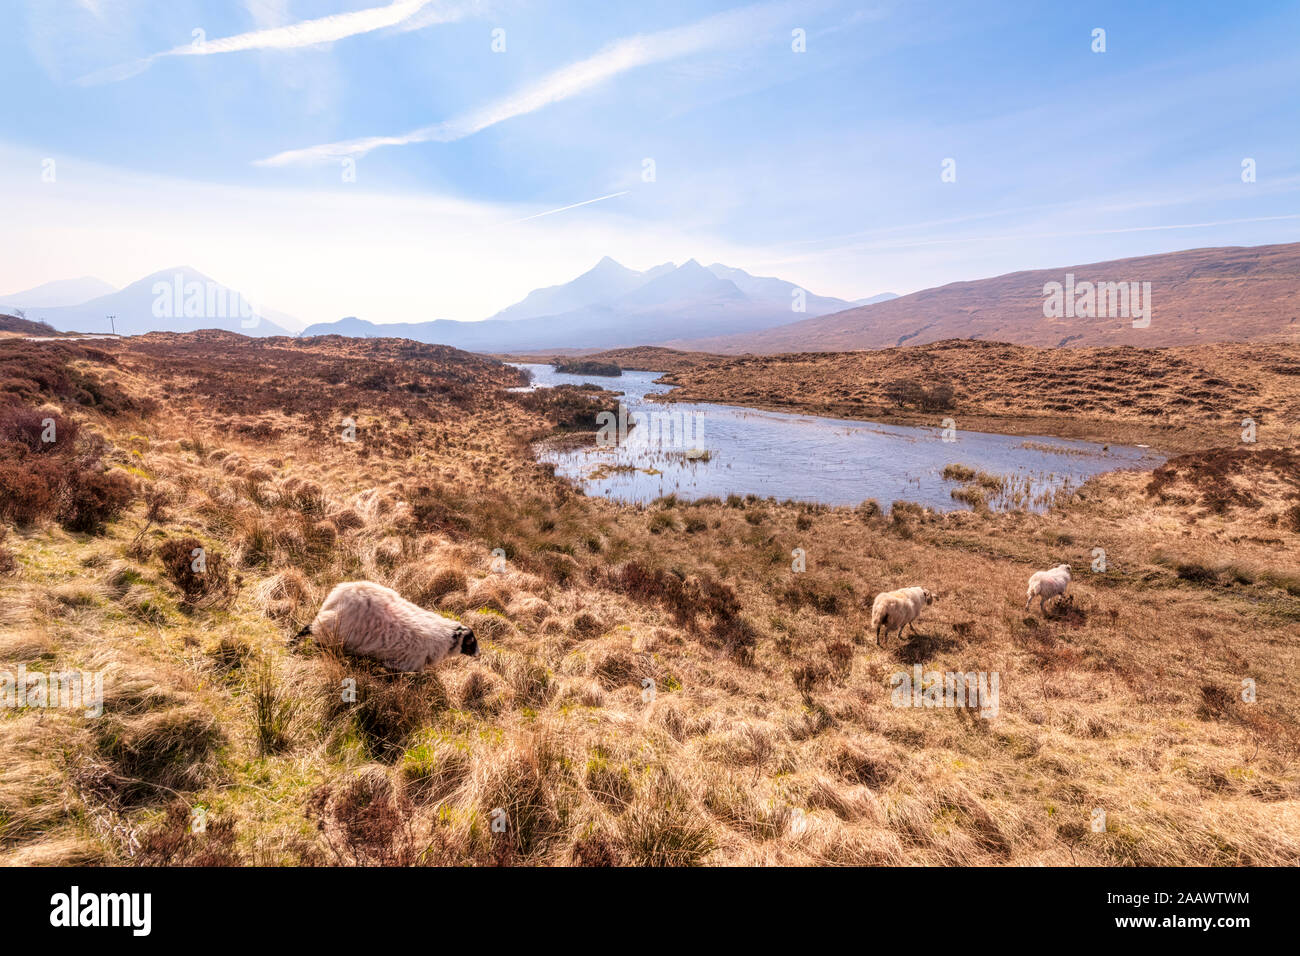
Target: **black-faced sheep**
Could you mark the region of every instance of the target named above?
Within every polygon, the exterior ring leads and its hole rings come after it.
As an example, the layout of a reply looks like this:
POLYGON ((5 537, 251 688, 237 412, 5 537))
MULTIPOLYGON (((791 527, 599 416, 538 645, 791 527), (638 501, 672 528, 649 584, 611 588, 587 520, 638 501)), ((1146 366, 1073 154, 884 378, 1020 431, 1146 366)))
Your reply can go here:
POLYGON ((1062 564, 1048 570, 1035 572, 1029 579, 1025 609, 1028 610, 1035 596, 1040 597, 1040 609, 1045 614, 1045 601, 1050 598, 1064 595, 1071 581, 1070 565, 1062 564))
POLYGON ((372 582, 361 581, 340 583, 329 594, 312 622, 295 636, 294 641, 310 634, 323 646, 340 648, 349 653, 372 658, 394 669, 405 671, 419 671, 457 653, 477 657, 480 652, 473 631, 463 624, 422 608, 404 599, 394 590, 372 582))
POLYGON ((878 594, 873 601, 871 627, 875 631, 878 645, 882 645, 880 634, 883 627, 886 643, 891 630, 901 631, 905 626, 912 625, 918 619, 924 608, 934 602, 934 595, 924 588, 915 586, 878 594))

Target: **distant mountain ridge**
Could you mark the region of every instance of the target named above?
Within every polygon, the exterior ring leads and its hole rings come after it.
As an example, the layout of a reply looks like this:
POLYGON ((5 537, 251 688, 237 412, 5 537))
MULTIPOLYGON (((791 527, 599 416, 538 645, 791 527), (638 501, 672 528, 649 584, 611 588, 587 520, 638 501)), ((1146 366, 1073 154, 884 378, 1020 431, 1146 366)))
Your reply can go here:
MULTIPOLYGON (((484 321, 439 320, 379 324, 354 316, 308 326, 299 335, 338 334, 353 337, 400 337, 476 351, 511 352, 541 349, 599 349, 662 341, 685 336, 720 336, 758 331, 789 323, 794 317, 824 315, 853 307, 853 302, 815 294, 783 279, 757 276, 720 263, 704 266, 692 258, 679 266, 669 261, 640 272, 605 256, 591 269, 568 282, 538 289, 484 321)), ((253 305, 237 292, 186 266, 155 272, 119 290, 93 277, 53 282, 0 299, 0 307, 23 311, 61 331, 134 335, 157 331, 183 332, 212 328, 256 336, 289 335, 303 325, 291 316, 253 305)))
POLYGON ((618 297, 675 268, 672 263, 666 263, 643 272, 629 269, 606 255, 592 269, 570 282, 531 291, 523 300, 496 313, 490 319, 503 320, 527 319, 562 313, 618 297))
POLYGON ((890 292, 886 292, 873 296, 856 300, 852 304, 855 306, 864 306, 899 298, 898 294, 890 292))
MULTIPOLYGON (((852 302, 817 295, 783 279, 756 276, 723 264, 665 263, 643 271, 632 270, 607 257, 570 282, 535 290, 489 319, 477 322, 443 320, 379 325, 355 316, 309 326, 300 335, 338 334, 357 338, 400 337, 473 351, 506 354, 551 350, 573 352, 652 346, 725 354, 874 349, 957 338, 1051 347, 1125 345, 1151 347, 1233 341, 1300 342, 1300 242, 1265 246, 1204 248, 955 282, 903 296, 885 293, 852 302), (1074 291, 1120 285, 1150 287, 1151 322, 1144 325, 1102 309, 1071 309, 1065 315, 1045 314, 1045 289, 1056 283, 1074 291)), ((301 322, 267 308, 245 316, 242 297, 192 269, 179 266, 80 302, 70 301, 112 286, 90 277, 54 282, 0 298, 0 311, 22 310, 30 321, 44 321, 60 331, 109 332, 115 323, 118 334, 214 328, 255 336, 286 335, 301 322)))
POLYGON ((116 292, 115 287, 97 278, 87 276, 74 279, 56 280, 22 291, 0 296, 0 312, 11 312, 16 309, 22 310, 79 305, 95 298, 116 292))
POLYGON ((79 303, 50 307, 37 305, 24 309, 29 319, 48 323, 58 330, 97 333, 116 332, 123 335, 143 334, 154 331, 188 332, 203 329, 219 329, 256 337, 293 334, 285 327, 271 319, 281 314, 260 307, 237 292, 188 267, 180 266, 154 273, 125 287, 79 303))
POLYGON ((748 272, 718 263, 706 267, 692 259, 678 266, 668 262, 639 273, 607 257, 569 283, 535 290, 519 302, 480 322, 441 320, 420 323, 376 324, 355 317, 309 326, 301 335, 341 334, 366 337, 399 336, 476 351, 505 352, 553 348, 607 348, 655 342, 686 335, 723 335, 760 330, 788 323, 795 315, 826 315, 852 306, 847 300, 816 295, 782 279, 752 276, 748 272))

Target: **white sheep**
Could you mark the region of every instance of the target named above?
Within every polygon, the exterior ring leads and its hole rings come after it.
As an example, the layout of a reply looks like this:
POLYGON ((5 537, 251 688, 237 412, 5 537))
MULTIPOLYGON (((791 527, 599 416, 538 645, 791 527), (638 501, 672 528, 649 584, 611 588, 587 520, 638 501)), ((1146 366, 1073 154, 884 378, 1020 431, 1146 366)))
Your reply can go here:
POLYGON ((891 629, 901 631, 905 626, 912 625, 915 633, 914 621, 918 619, 924 608, 934 602, 935 596, 925 588, 913 586, 879 594, 874 599, 872 610, 871 627, 875 631, 878 645, 882 645, 880 635, 883 626, 886 643, 891 629))
POLYGON ((469 627, 413 604, 391 589, 369 581, 339 583, 329 594, 312 622, 295 636, 294 641, 311 634, 321 646, 338 647, 347 652, 375 659, 391 668, 404 671, 419 671, 457 652, 477 658, 479 651, 474 633, 469 627))
POLYGON ((1061 564, 1049 570, 1035 572, 1029 579, 1025 609, 1028 610, 1035 596, 1040 597, 1040 610, 1045 614, 1045 601, 1050 598, 1063 596, 1071 581, 1070 564, 1061 564))

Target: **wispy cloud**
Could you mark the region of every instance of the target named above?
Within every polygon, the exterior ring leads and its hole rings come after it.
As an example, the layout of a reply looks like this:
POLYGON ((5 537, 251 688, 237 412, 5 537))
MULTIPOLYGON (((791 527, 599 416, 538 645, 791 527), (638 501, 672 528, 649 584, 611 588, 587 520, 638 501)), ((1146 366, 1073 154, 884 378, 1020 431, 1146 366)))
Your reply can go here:
POLYGON ((533 84, 460 117, 398 135, 367 137, 328 143, 282 152, 255 162, 260 166, 282 166, 336 161, 346 157, 359 157, 379 147, 459 140, 514 117, 524 115, 585 92, 621 74, 637 68, 692 55, 757 36, 778 23, 788 4, 760 4, 718 14, 685 26, 621 39, 590 57, 549 73, 533 84))
POLYGON ((523 223, 573 209, 619 197, 629 194, 629 190, 622 191, 570 204, 503 223, 496 228, 523 223))
POLYGON ((461 19, 467 8, 463 5, 451 5, 433 0, 394 0, 387 5, 332 15, 271 28, 261 29, 219 39, 203 39, 124 64, 120 64, 85 76, 79 82, 84 85, 92 85, 124 79, 142 72, 159 59, 171 57, 205 56, 259 50, 283 50, 328 43, 391 27, 417 28, 461 19))

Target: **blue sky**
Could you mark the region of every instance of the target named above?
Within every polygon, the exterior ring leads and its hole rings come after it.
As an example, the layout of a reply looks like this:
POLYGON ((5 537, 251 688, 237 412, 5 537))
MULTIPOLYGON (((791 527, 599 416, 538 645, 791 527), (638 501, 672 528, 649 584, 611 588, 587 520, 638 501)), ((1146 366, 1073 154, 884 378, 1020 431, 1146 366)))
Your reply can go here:
POLYGON ((0 134, 0 200, 13 217, 0 240, 0 293, 86 273, 119 284, 184 263, 308 322, 354 314, 377 321, 483 318, 538 286, 567 281, 607 254, 635 268, 695 257, 794 280, 819 293, 851 298, 1009 272, 1205 246, 1300 240, 1300 5, 1293 3, 1076 3, 804 2, 747 4, 378 0, 10 0, 0 13, 0 56, 8 67, 0 134), (1243 159, 1255 160, 1256 182, 1242 183, 1243 159), (1105 53, 1092 52, 1094 28, 1105 29, 1105 53), (944 160, 955 160, 955 182, 941 181, 944 160), (792 50, 793 30, 805 31, 806 52, 792 50))

